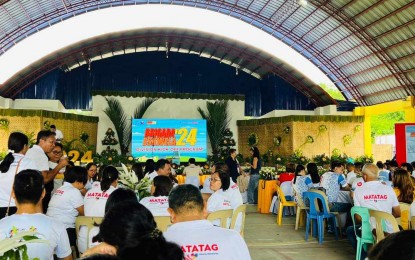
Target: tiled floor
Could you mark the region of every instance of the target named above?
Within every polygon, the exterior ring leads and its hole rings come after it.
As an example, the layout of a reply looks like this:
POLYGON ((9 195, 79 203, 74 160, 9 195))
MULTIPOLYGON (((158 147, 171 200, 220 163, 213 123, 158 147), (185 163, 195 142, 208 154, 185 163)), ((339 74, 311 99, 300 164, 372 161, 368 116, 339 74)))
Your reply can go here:
POLYGON ((323 245, 319 245, 316 238, 310 237, 307 243, 304 238, 305 232, 305 227, 300 227, 296 232, 294 229, 295 217, 284 217, 282 226, 276 225, 276 215, 260 214, 256 212, 256 206, 249 204, 245 222, 245 241, 247 242, 251 256, 253 260, 268 259, 282 259, 287 260, 294 259, 318 259, 323 260, 346 259, 355 259, 355 254, 353 249, 344 236, 337 241, 335 240, 334 235, 329 234, 325 234, 323 245))

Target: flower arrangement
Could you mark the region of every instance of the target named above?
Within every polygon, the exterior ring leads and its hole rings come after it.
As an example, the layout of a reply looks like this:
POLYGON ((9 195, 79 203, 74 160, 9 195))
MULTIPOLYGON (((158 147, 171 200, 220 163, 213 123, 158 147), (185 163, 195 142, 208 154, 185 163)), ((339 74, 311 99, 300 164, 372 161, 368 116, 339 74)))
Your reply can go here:
POLYGON ((360 162, 365 164, 366 163, 372 163, 374 162, 373 155, 369 156, 365 155, 364 155, 357 157, 355 160, 355 162, 360 162))
POLYGON ((248 142, 249 146, 254 146, 258 144, 259 139, 257 134, 253 132, 254 133, 250 133, 248 137, 248 142))
POLYGON ((283 130, 283 131, 285 134, 289 134, 291 130, 289 126, 286 126, 283 130))
POLYGON ((259 177, 260 179, 271 180, 275 179, 276 171, 275 167, 262 167, 259 173, 259 177))
POLYGON ((139 181, 134 171, 130 170, 123 164, 121 164, 123 169, 120 173, 118 181, 119 183, 120 184, 126 188, 133 190, 139 197, 139 199, 150 196, 150 192, 149 194, 151 183, 152 183, 148 178, 144 178, 139 181))
POLYGON ((310 159, 304 156, 301 150, 299 149, 297 149, 291 156, 290 154, 289 161, 293 163, 305 165, 306 164, 311 161, 310 160, 310 159))
POLYGON ((361 125, 356 125, 354 128, 354 133, 356 133, 360 131, 361 129, 361 125))
POLYGON ((324 154, 319 154, 321 155, 317 155, 312 158, 312 161, 318 165, 318 166, 322 166, 328 164, 332 163, 331 162, 329 157, 324 154))
POLYGON ((330 157, 330 161, 332 162, 337 161, 335 162, 346 163, 349 161, 349 157, 345 154, 341 154, 341 151, 339 149, 335 148, 332 152, 332 156, 330 157))
POLYGON ((278 154, 276 154, 273 159, 273 163, 279 165, 285 165, 286 163, 286 158, 278 154))
POLYGON ((299 146, 300 148, 306 145, 307 144, 309 144, 314 143, 314 139, 313 137, 309 135, 308 137, 307 135, 305 142, 301 145, 299 146))

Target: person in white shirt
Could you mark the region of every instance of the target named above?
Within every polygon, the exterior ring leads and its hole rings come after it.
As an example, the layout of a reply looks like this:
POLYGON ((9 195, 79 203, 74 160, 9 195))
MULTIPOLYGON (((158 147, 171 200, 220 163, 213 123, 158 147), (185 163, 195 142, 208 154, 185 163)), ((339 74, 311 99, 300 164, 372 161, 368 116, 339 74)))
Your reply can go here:
POLYGON ((71 250, 67 233, 65 229, 60 222, 41 213, 41 200, 45 194, 43 183, 43 177, 35 170, 24 170, 15 176, 13 188, 13 196, 16 200, 17 208, 16 214, 5 218, 0 221, 0 240, 8 237, 12 237, 20 232, 27 231, 36 231, 35 236, 40 239, 46 240, 48 243, 27 243, 27 252, 29 259, 53 260, 55 253, 59 259, 72 260, 71 250))
POLYGON ((56 140, 55 133, 49 130, 43 130, 38 132, 36 145, 35 145, 27 151, 26 156, 32 160, 36 165, 36 169, 41 172, 44 178, 44 183, 49 185, 46 191, 49 194, 54 189, 49 187, 54 185, 53 184, 47 184, 51 182, 53 183, 56 176, 59 173, 61 169, 65 167, 69 162, 67 158, 61 158, 56 166, 50 171, 49 164, 49 160, 46 153, 50 153, 54 149, 56 140))
MULTIPOLYGON (((87 171, 88 179, 84 189, 81 190, 82 195, 85 195, 87 191, 91 189, 93 187, 93 183, 97 181, 98 177, 97 170, 98 168, 96 164, 92 162, 89 162, 85 167, 87 171)), ((104 168, 107 166, 102 166, 104 170, 104 168)))
POLYGON ((204 204, 202 196, 198 188, 192 185, 184 184, 173 188, 169 196, 169 211, 173 225, 164 233, 166 240, 176 243, 182 248, 186 259, 194 259, 191 257, 196 257, 202 259, 216 259, 239 260, 244 260, 251 259, 246 243, 240 235, 236 231, 213 226, 211 222, 206 220, 207 210, 204 204))
POLYGON ((145 177, 149 178, 152 182, 153 178, 159 175, 168 176, 170 175, 170 165, 167 160, 163 159, 159 159, 156 163, 155 166, 155 170, 152 172, 151 173, 147 173, 145 177))
POLYGON ((385 212, 392 214, 396 218, 400 217, 401 214, 398 200, 396 194, 390 186, 385 185, 378 180, 378 173, 379 169, 376 165, 369 163, 363 167, 363 177, 365 181, 361 186, 357 186, 354 195, 354 205, 368 208, 385 212))
MULTIPOLYGON (((396 218, 400 217, 401 213, 398 200, 395 193, 391 187, 384 184, 378 180, 379 167, 372 163, 368 163, 364 165, 362 170, 364 182, 362 182, 356 186, 353 198, 355 206, 365 207, 371 209, 386 212, 393 215, 396 218)), ((349 240, 355 248, 356 244, 355 234, 353 226, 348 227, 346 232, 349 240)), ((375 223, 371 220, 373 229, 375 227, 375 223)), ((391 230, 388 227, 387 230, 391 230)))
POLYGON ((71 246, 76 246, 76 242, 75 221, 77 216, 84 216, 84 201, 80 191, 84 186, 87 180, 87 176, 86 169, 79 166, 74 166, 65 173, 65 178, 63 186, 56 190, 52 197, 46 214, 51 217, 61 222, 67 231, 71 246))
MULTIPOLYGON (((84 200, 84 215, 91 217, 104 217, 105 213, 105 208, 108 198, 117 187, 118 183, 119 173, 115 167, 111 166, 106 166, 102 173, 102 177, 100 181, 99 185, 95 185, 91 187, 85 195, 84 200)), ((81 226, 78 235, 77 243, 79 252, 81 253, 85 252, 87 248, 93 247, 92 239, 97 233, 98 235, 99 228, 95 227, 91 229, 89 235, 90 241, 86 241, 87 235, 87 229, 85 226, 81 226)))
POLYGON ((222 169, 216 169, 215 173, 212 174, 210 180, 210 189, 214 192, 209 198, 207 202, 207 209, 209 213, 220 210, 232 209, 230 197, 225 192, 229 189, 230 185, 230 177, 228 173, 222 169))
POLYGON ((346 182, 350 185, 352 184, 353 180, 354 179, 356 178, 355 167, 356 166, 352 163, 350 162, 346 164, 346 168, 347 172, 346 182))
POLYGON ((57 129, 55 125, 51 125, 50 128, 50 130, 56 134, 56 142, 60 142, 58 143, 62 142, 63 138, 63 134, 61 130, 57 129))
POLYGON ((323 174, 321 177, 321 181, 320 183, 321 187, 325 188, 329 204, 330 202, 330 210, 336 212, 347 212, 351 209, 351 204, 339 201, 340 185, 342 188, 342 190, 351 190, 345 179, 343 175, 343 165, 339 162, 332 162, 331 167, 332 170, 323 174))
POLYGON ((203 175, 202 170, 200 166, 195 165, 196 162, 194 158, 190 158, 189 161, 189 165, 185 167, 183 171, 183 175, 186 176, 185 184, 191 184, 197 187, 201 186, 200 185, 199 179, 199 175, 203 175))
POLYGON ((25 134, 18 132, 14 132, 9 135, 8 141, 8 147, 9 151, 8 153, 0 164, 0 219, 5 217, 7 210, 9 216, 15 213, 17 209, 14 200, 11 196, 13 181, 16 174, 21 171, 27 169, 35 169, 35 163, 28 158, 24 156, 28 149, 28 138, 25 134))
POLYGON ((173 185, 169 177, 160 175, 155 177, 152 184, 151 189, 151 195, 153 196, 146 197, 140 200, 140 203, 150 210, 153 216, 169 216, 168 210, 168 195, 171 190, 173 185))

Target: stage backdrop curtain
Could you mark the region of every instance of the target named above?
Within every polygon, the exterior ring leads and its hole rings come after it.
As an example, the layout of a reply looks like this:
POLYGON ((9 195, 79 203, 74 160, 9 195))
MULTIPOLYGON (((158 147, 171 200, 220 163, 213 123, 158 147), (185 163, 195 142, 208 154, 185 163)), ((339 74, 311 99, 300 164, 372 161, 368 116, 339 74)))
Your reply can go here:
POLYGON ((245 95, 245 115, 250 116, 260 116, 275 109, 284 110, 308 110, 316 108, 305 96, 282 79, 271 74, 265 76, 261 79, 254 78, 242 71, 236 72, 236 68, 217 62, 219 61, 178 53, 170 53, 168 60, 163 52, 148 52, 123 55, 92 62, 90 71, 86 65, 68 72, 57 69, 45 75, 19 94, 16 98, 47 99, 59 99, 67 109, 92 109, 92 90, 109 90, 178 93, 225 94, 238 94, 245 95))

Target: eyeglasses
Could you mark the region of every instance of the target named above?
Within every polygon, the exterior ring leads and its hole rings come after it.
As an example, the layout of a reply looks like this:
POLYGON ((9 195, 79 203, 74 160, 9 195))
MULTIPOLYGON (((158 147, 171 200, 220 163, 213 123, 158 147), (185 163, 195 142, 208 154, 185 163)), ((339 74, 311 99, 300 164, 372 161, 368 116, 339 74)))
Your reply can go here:
POLYGON ((61 155, 64 153, 61 151, 52 151, 53 154, 57 155, 61 155))
POLYGON ((219 182, 222 180, 218 179, 210 178, 210 182, 219 182))

